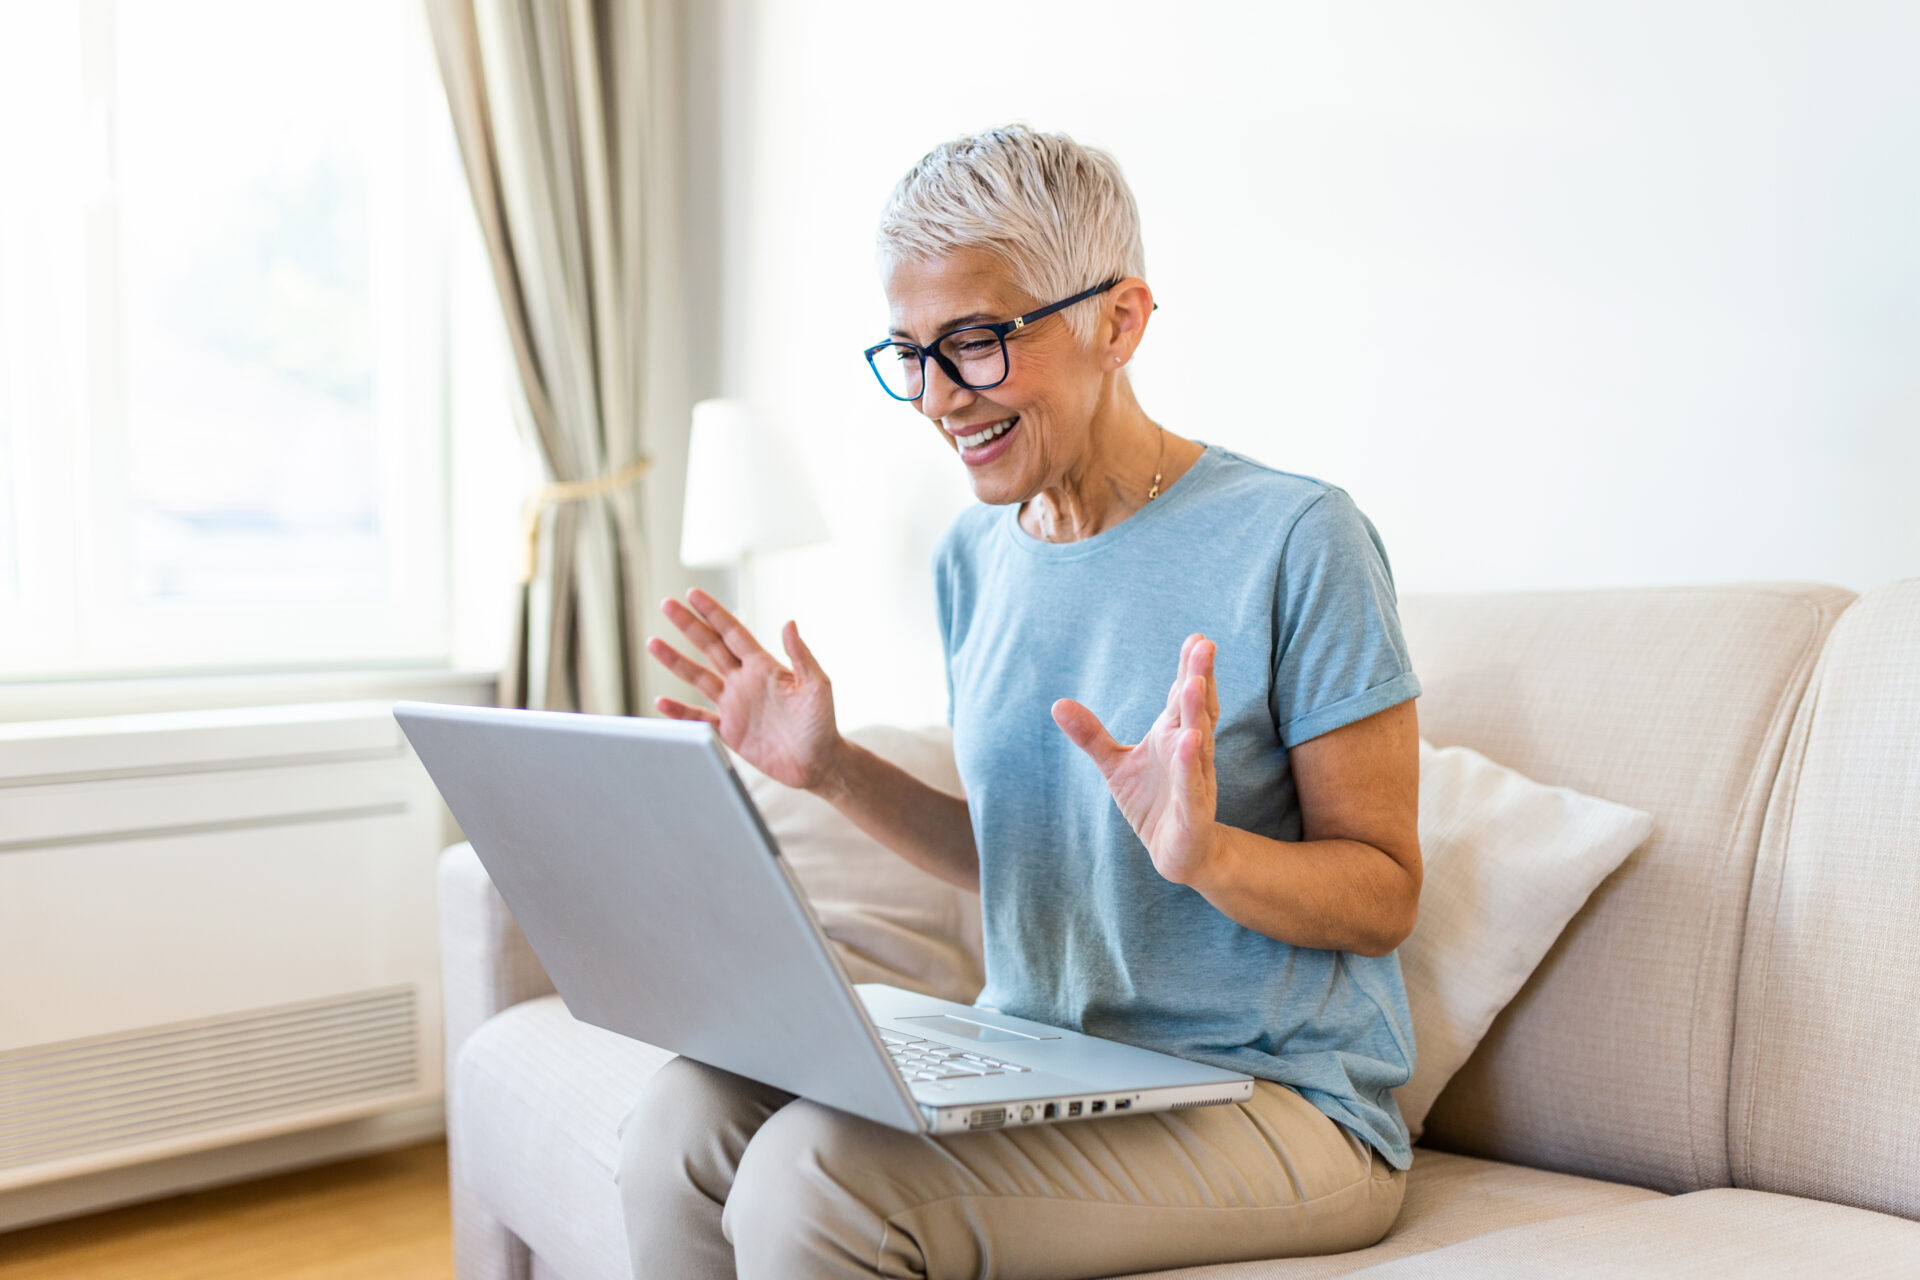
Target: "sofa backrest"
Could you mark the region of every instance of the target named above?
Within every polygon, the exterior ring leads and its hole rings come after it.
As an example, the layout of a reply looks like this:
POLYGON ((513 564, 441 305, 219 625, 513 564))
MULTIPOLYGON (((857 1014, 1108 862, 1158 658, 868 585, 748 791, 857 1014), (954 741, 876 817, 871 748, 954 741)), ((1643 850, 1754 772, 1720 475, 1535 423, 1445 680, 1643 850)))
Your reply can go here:
POLYGON ((1797 704, 1830 629, 1854 596, 1842 588, 1803 582, 1405 598, 1399 610, 1424 693, 1418 704, 1421 733, 1437 746, 1466 745, 1532 778, 1644 809, 1656 818, 1655 834, 1592 897, 1431 1110, 1424 1141, 1432 1146, 1676 1192, 1730 1184, 1726 1120, 1736 972, 1753 867, 1766 805, 1797 704))
MULTIPOLYGON (((910 865, 860 830, 823 799, 781 786, 735 756, 736 767, 853 983, 881 982, 961 1002, 971 1002, 985 983, 979 895, 944 883, 910 865)), ((963 793, 953 756, 951 730, 943 724, 914 729, 874 724, 850 731, 847 736, 935 788, 957 796, 963 793)))
POLYGON ((1825 1199, 1920 1219, 1920 578, 1890 583, 1860 597, 1834 627, 1797 714, 1764 830, 1748 915, 1739 982, 1729 1117, 1732 1170, 1735 1185, 1825 1199))

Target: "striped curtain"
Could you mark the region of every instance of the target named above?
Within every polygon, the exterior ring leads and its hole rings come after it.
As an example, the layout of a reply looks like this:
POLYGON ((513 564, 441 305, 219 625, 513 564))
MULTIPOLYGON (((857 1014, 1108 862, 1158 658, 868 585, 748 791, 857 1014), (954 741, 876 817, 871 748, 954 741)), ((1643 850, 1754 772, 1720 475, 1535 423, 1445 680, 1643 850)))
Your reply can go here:
POLYGON ((521 393, 516 406, 545 464, 548 482, 529 495, 525 512, 526 551, 513 653, 501 679, 500 705, 637 715, 645 704, 640 611, 649 596, 648 544, 663 541, 659 511, 677 512, 679 469, 652 462, 683 457, 687 407, 679 348, 677 108, 675 6, 668 0, 425 0, 433 40, 466 175, 491 264, 521 393))

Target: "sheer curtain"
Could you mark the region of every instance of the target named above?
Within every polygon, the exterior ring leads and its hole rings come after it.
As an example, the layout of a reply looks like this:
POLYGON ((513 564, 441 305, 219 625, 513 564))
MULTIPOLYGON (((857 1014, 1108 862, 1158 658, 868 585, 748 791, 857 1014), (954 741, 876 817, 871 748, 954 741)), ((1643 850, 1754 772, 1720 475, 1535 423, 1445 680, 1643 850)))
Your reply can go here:
POLYGON ((501 680, 500 704, 634 715, 643 707, 640 611, 648 597, 648 529, 662 533, 654 508, 678 508, 667 489, 679 470, 652 462, 682 458, 687 410, 679 348, 678 198, 674 7, 670 0, 425 0, 458 144, 491 264, 521 392, 519 409, 546 465, 549 483, 528 497, 526 558, 513 653, 501 680))

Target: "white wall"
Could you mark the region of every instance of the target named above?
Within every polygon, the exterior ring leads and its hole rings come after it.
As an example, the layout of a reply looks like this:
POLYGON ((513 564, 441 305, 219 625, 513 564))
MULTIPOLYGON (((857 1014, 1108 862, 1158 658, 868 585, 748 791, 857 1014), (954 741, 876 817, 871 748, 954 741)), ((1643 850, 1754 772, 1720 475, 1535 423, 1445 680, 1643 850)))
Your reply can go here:
POLYGON ((795 615, 834 675, 845 722, 937 720, 945 707, 925 562, 939 530, 971 499, 958 463, 913 411, 886 401, 857 354, 886 327, 871 257, 872 226, 892 181, 927 148, 955 133, 1018 118, 1112 148, 1143 206, 1150 279, 1162 304, 1135 371, 1145 407, 1169 427, 1344 486, 1382 531, 1402 593, 1788 578, 1864 587, 1920 571, 1920 75, 1920 7, 1909 3, 1468 3, 975 3, 958 9, 784 0, 722 0, 708 24, 717 78, 704 95, 714 170, 717 360, 707 392, 750 397, 801 440, 836 533, 831 545, 767 559, 759 580, 763 632, 795 615))

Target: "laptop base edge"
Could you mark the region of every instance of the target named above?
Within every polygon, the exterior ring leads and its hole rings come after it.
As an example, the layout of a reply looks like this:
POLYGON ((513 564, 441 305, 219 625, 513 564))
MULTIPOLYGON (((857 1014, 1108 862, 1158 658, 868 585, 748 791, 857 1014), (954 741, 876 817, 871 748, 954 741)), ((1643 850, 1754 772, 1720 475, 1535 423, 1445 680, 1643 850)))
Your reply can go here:
POLYGON ((1231 1083, 1163 1087, 1140 1090, 1066 1094, 1016 1101, 935 1106, 919 1102, 929 1133, 947 1134, 1115 1117, 1127 1114, 1170 1111, 1243 1102, 1253 1097, 1254 1080, 1248 1079, 1231 1083))

